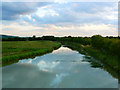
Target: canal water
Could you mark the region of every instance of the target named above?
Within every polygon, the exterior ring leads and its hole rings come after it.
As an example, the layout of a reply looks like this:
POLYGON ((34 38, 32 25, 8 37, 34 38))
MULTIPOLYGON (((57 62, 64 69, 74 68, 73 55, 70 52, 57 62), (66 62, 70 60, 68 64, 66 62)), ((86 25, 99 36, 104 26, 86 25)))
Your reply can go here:
POLYGON ((85 58, 85 55, 79 53, 79 52, 71 50, 70 48, 66 47, 60 47, 59 49, 55 50, 51 53, 46 54, 42 56, 36 56, 35 58, 31 59, 32 58, 20 60, 19 59, 18 63, 13 64, 2 68, 2 87, 5 88, 118 88, 118 80, 110 75, 108 72, 101 68, 92 68, 90 62, 88 62, 82 61, 89 58, 85 58))

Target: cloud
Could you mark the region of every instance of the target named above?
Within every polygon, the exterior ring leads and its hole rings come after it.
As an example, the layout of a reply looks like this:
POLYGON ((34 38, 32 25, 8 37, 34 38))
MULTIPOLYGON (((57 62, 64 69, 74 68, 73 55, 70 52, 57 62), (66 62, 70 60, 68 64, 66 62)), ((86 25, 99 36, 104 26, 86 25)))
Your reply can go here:
POLYGON ((86 2, 78 3, 69 3, 71 2, 65 3, 45 3, 39 2, 41 3, 3 3, 3 33, 6 34, 8 33, 12 35, 28 36, 32 36, 33 34, 39 36, 47 35, 62 36, 69 36, 67 35, 76 36, 91 36, 95 34, 100 34, 104 36, 109 35, 107 36, 114 35, 112 36, 117 36, 117 14, 118 16, 117 8, 117 4, 115 3, 93 3, 95 2, 90 3, 86 2))
POLYGON ((2 9, 3 13, 3 20, 15 20, 19 18, 24 20, 29 23, 35 23, 39 25, 42 24, 48 24, 65 23, 71 23, 69 22, 76 23, 89 23, 87 22, 96 23, 101 23, 103 22, 108 24, 108 22, 111 23, 116 24, 117 22, 117 15, 118 13, 117 8, 117 4, 113 3, 108 3, 103 2, 101 3, 95 2, 97 3, 89 2, 90 3, 86 2, 70 3, 54 3, 48 4, 47 2, 33 3, 14 3, 16 2, 12 3, 8 2, 10 3, 3 3, 2 9))
POLYGON ((41 7, 49 3, 40 2, 42 3, 38 3, 28 2, 30 3, 24 2, 13 2, 15 3, 11 2, 3 2, 2 5, 2 20, 14 20, 19 18, 21 14, 22 15, 29 15, 31 13, 35 13, 33 12, 37 11, 37 7, 41 7))
POLYGON ((34 22, 24 15, 23 17, 20 17, 24 20, 29 23, 35 23, 39 25, 44 24, 51 24, 66 23, 64 24, 71 23, 75 24, 80 23, 100 23, 113 24, 117 24, 117 18, 118 12, 117 7, 116 5, 118 4, 112 3, 86 3, 88 2, 81 3, 77 2, 79 3, 67 3, 59 4, 53 3, 49 5, 42 7, 38 8, 36 12, 37 13, 33 13, 29 15, 33 19, 35 19, 35 22, 34 22))
POLYGON ((60 36, 69 36, 67 35, 76 36, 91 36, 96 34, 100 34, 104 36, 116 36, 118 35, 117 30, 117 26, 111 24, 107 24, 107 25, 103 23, 99 24, 82 24, 76 25, 70 24, 72 25, 60 25, 62 26, 58 25, 50 24, 45 24, 41 26, 35 26, 26 22, 22 21, 24 22, 20 22, 24 24, 22 26, 22 24, 20 25, 19 23, 15 23, 15 22, 8 25, 4 25, 2 26, 3 28, 3 32, 1 33, 6 34, 8 33, 12 35, 25 36, 32 36, 33 34, 37 36, 49 35, 60 36))

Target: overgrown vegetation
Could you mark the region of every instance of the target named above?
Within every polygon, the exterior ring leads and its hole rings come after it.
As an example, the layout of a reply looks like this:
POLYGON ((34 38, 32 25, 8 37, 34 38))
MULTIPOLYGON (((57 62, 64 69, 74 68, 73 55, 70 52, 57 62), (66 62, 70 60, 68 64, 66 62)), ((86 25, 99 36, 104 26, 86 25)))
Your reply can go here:
POLYGON ((38 55, 42 55, 49 52, 53 51, 53 50, 58 48, 62 45, 61 44, 57 42, 47 41, 11 41, 13 42, 9 41, 7 42, 3 41, 2 44, 2 64, 3 66, 16 62, 21 59, 26 58, 34 57, 38 55))

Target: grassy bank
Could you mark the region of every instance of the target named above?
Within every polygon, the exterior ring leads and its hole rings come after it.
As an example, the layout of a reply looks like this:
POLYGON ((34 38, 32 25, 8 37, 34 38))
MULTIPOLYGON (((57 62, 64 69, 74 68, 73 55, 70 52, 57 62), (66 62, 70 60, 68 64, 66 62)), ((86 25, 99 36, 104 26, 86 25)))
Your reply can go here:
POLYGON ((105 63, 115 70, 118 71, 119 71, 118 62, 118 57, 117 56, 113 56, 108 54, 104 52, 102 52, 99 50, 90 46, 86 46, 88 47, 84 47, 85 49, 88 53, 88 54, 101 61, 105 63))
MULTIPOLYGON (((114 56, 109 54, 105 52, 102 52, 102 51, 92 47, 93 46, 87 45, 83 45, 76 43, 66 42, 62 42, 63 44, 72 49, 75 50, 79 51, 81 53, 86 55, 87 56, 91 56, 98 60, 102 63, 104 64, 104 69, 108 71, 110 73, 115 77, 118 78, 118 76, 119 78, 118 73, 120 73, 120 69, 118 64, 118 60, 119 58, 118 57, 114 55, 114 56)), ((91 63, 93 67, 95 67, 99 66, 99 62, 98 65, 95 61, 95 63, 93 62, 91 63)))
POLYGON ((57 42, 47 41, 6 41, 8 42, 3 41, 2 44, 2 66, 8 65, 16 62, 21 59, 28 58, 32 58, 38 55, 42 55, 47 53, 50 52, 51 52, 55 49, 59 48, 61 45, 61 44, 57 42))
POLYGON ((102 51, 97 49, 90 46, 87 46, 85 47, 84 48, 89 55, 100 61, 104 64, 104 69, 110 73, 113 77, 120 79, 120 69, 118 64, 119 62, 118 63, 119 59, 118 56, 107 54, 109 53, 103 52, 102 51))

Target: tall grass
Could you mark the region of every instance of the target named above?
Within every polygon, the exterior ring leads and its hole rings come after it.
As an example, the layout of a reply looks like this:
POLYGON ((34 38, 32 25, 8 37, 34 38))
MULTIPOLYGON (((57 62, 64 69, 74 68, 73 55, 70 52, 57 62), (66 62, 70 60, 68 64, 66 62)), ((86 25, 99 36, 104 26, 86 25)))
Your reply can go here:
POLYGON ((43 54, 51 52, 55 49, 59 48, 61 45, 61 44, 57 42, 47 41, 13 41, 11 42, 2 42, 2 47, 3 45, 2 50, 2 66, 3 66, 16 62, 21 59, 28 58, 32 58, 39 55, 43 55, 43 54))
POLYGON ((104 52, 101 51, 95 48, 88 46, 90 47, 84 47, 85 49, 89 54, 90 55, 99 60, 108 65, 112 68, 117 71, 120 71, 119 67, 118 66, 118 57, 116 56, 109 55, 108 53, 104 52))

